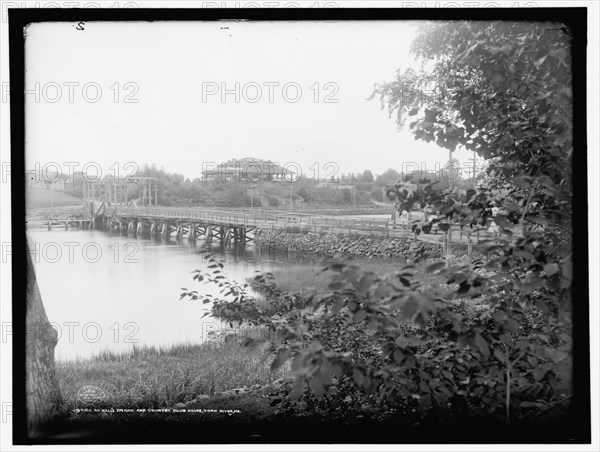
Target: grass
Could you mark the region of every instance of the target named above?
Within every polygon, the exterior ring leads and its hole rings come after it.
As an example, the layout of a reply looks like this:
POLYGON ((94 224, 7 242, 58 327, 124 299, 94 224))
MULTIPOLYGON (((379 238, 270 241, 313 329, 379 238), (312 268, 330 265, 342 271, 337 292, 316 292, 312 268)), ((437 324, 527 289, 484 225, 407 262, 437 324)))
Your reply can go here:
POLYGON ((26 204, 28 209, 35 208, 44 208, 68 206, 80 206, 83 204, 83 200, 63 192, 54 190, 35 188, 29 187, 26 191, 26 204))
POLYGON ((210 395, 227 390, 258 385, 266 385, 283 376, 285 369, 273 374, 270 370, 270 359, 263 360, 264 354, 244 348, 239 341, 216 341, 198 345, 183 344, 166 347, 134 347, 130 352, 122 353, 104 352, 89 359, 61 362, 56 362, 56 370, 62 393, 69 408, 81 407, 81 402, 78 398, 78 390, 87 385, 93 385, 102 389, 105 395, 104 399, 98 402, 99 406, 135 408, 152 408, 169 407, 179 402, 185 402, 194 399, 196 395, 210 395))

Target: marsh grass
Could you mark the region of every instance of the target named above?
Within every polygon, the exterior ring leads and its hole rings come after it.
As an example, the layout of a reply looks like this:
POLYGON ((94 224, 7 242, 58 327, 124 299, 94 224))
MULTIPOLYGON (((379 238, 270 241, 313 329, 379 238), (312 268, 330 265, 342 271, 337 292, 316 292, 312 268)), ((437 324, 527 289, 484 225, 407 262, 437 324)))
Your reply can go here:
POLYGON ((130 352, 118 353, 106 351, 91 358, 71 361, 60 361, 56 363, 56 370, 62 393, 69 409, 86 407, 79 398, 78 393, 83 386, 92 385, 102 389, 104 397, 90 406, 97 407, 124 408, 152 408, 169 407, 179 402, 185 402, 194 399, 196 395, 212 395, 217 392, 259 384, 264 386, 285 375, 285 369, 273 374, 269 367, 271 361, 258 351, 253 351, 242 346, 239 341, 228 341, 222 340, 197 345, 181 344, 168 347, 134 347, 130 352))

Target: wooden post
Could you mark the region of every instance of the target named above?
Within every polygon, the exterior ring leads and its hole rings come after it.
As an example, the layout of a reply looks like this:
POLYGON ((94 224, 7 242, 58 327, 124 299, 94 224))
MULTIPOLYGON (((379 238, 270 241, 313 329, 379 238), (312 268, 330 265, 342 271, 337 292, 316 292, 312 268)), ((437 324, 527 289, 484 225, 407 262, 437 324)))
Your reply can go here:
POLYGON ((196 239, 196 229, 195 224, 191 223, 188 226, 188 241, 195 241, 196 239))
POLYGON ((206 236, 205 243, 206 245, 210 245, 212 243, 213 227, 209 225, 209 226, 206 227, 206 236))
POLYGON ((220 244, 222 246, 226 244, 227 238, 227 233, 224 226, 220 226, 219 230, 219 234, 220 244))
POLYGON ((443 232, 442 239, 442 255, 445 257, 443 258, 447 258, 447 232, 443 232))
POLYGON ((467 253, 469 258, 473 257, 472 256, 473 247, 472 245, 471 234, 469 233, 467 237, 467 253))

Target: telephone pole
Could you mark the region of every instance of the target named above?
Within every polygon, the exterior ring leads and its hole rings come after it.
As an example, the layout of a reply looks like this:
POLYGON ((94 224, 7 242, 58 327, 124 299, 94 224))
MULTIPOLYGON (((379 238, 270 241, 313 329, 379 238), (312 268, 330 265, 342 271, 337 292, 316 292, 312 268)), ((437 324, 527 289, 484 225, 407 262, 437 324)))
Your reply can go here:
POLYGON ((473 185, 475 185, 476 171, 476 152, 477 151, 473 150, 473 185))

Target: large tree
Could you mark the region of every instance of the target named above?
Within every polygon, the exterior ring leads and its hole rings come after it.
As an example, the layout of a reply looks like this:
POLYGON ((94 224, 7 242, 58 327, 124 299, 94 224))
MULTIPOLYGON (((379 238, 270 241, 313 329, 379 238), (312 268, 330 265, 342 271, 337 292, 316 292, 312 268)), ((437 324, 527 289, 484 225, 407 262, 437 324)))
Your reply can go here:
MULTIPOLYGON (((410 69, 398 74, 396 80, 376 86, 375 92, 391 113, 397 112, 398 125, 402 126, 408 121, 416 139, 435 143, 452 151, 460 144, 487 160, 490 185, 482 188, 459 201, 465 205, 456 209, 456 198, 450 194, 444 198, 445 209, 440 209, 444 214, 468 222, 485 224, 491 218, 491 207, 504 207, 508 212, 506 217, 499 215, 496 220, 507 226, 520 220, 537 225, 553 226, 555 231, 570 235, 572 130, 572 90, 569 30, 560 24, 517 22, 434 22, 421 25, 411 51, 424 63, 421 71, 410 69), (492 191, 502 187, 510 192, 510 198, 505 198, 506 191, 492 191)), ((419 190, 406 197, 399 186, 394 194, 408 203, 433 193, 419 190)), ((438 205, 441 200, 429 197, 429 201, 438 205)))
POLYGON ((27 255, 26 346, 26 407, 28 431, 31 436, 36 436, 44 425, 60 416, 63 408, 63 402, 55 371, 54 358, 54 349, 56 345, 58 335, 48 320, 39 290, 32 260, 29 251, 27 255))

